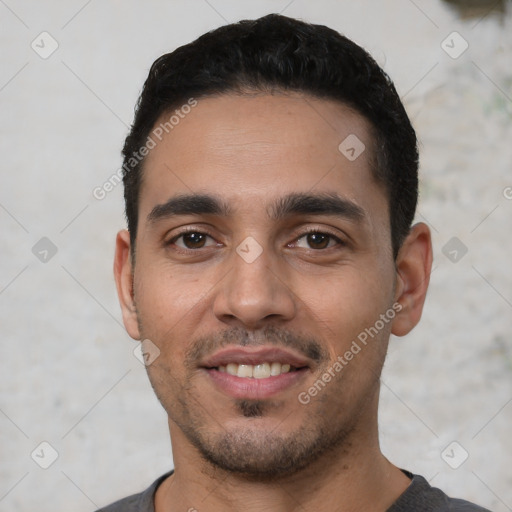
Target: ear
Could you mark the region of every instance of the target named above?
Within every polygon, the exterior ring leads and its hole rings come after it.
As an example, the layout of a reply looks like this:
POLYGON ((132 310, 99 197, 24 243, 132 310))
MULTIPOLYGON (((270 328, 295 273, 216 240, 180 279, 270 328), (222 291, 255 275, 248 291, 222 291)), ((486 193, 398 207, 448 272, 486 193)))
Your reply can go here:
POLYGON ((130 236, 128 230, 122 230, 117 233, 114 263, 114 275, 116 283, 117 291, 123 317, 123 321, 129 335, 134 339, 139 340, 140 336, 134 299, 132 271, 132 263, 130 251, 131 246, 130 241, 130 236))
POLYGON ((396 267, 396 286, 395 301, 402 306, 393 321, 391 332, 397 336, 403 336, 409 333, 417 324, 420 320, 429 283, 432 264, 432 246, 430 229, 423 223, 418 223, 412 227, 399 252, 395 263, 396 267))

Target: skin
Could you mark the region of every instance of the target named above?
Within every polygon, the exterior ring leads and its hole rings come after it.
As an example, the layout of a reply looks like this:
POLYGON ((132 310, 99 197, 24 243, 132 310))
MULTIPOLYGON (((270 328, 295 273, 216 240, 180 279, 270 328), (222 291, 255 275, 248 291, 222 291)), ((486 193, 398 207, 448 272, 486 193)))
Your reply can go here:
POLYGON ((129 233, 124 229, 117 234, 114 270, 126 330, 135 339, 149 339, 161 352, 147 368, 151 384, 169 416, 175 471, 158 489, 155 499, 156 512, 196 509, 200 511, 314 511, 385 511, 405 490, 411 481, 384 457, 379 448, 377 419, 379 379, 391 333, 403 337, 419 322, 428 285, 432 259, 429 227, 421 223, 413 226, 395 261, 392 254, 388 204, 383 187, 374 180, 370 170, 372 141, 367 120, 340 103, 298 94, 258 94, 206 97, 151 151, 146 160, 140 198, 135 265, 131 258, 129 233), (303 356, 305 347, 317 347, 320 354, 294 384, 273 396, 259 401, 250 418, 247 405, 220 390, 200 364, 200 356, 210 355, 225 344, 284 346, 303 356), (277 220, 268 217, 267 208, 277 199, 291 193, 334 193, 358 206, 365 214, 359 220, 331 215, 293 214, 277 220), (148 221, 149 212, 177 194, 213 194, 231 207, 232 214, 225 217, 209 214, 191 214, 148 221), (298 394, 309 389, 365 329, 375 325, 380 316, 399 302, 401 309, 306 406, 298 401, 298 394), (356 134, 367 148, 359 158, 350 162, 337 148, 349 134, 356 134), (248 235, 257 241, 263 252, 249 264, 235 250, 248 235), (209 237, 200 238, 178 237, 186 226, 209 237), (340 238, 307 237, 306 228, 340 238))

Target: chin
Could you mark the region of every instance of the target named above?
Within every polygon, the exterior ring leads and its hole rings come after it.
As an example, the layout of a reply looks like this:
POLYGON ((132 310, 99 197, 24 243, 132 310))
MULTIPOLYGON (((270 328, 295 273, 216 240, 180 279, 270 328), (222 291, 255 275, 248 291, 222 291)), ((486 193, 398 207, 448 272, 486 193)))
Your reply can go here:
MULTIPOLYGON (((300 427, 288 432, 279 431, 279 425, 273 425, 268 428, 260 428, 260 419, 246 421, 250 424, 243 427, 238 421, 231 425, 230 429, 204 436, 196 432, 189 439, 200 452, 204 460, 214 467, 242 477, 260 481, 271 480, 289 477, 309 466, 328 451, 343 443, 347 436, 347 432, 341 431, 329 433, 320 428, 315 429, 312 425, 300 427)), ((268 423, 264 422, 261 426, 269 427, 268 423)))

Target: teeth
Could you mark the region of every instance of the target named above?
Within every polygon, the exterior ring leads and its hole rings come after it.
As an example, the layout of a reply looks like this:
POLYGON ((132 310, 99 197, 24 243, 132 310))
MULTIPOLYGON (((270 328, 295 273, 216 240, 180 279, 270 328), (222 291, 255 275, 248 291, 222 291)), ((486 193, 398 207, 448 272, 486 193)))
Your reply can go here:
POLYGON ((226 366, 226 370, 228 374, 236 376, 238 371, 238 365, 234 363, 230 363, 226 366))
POLYGON ((278 362, 273 362, 271 363, 263 363, 254 365, 230 363, 224 366, 219 366, 217 371, 244 378, 250 378, 263 379, 272 376, 277 376, 291 371, 291 364, 282 364, 278 362))
POLYGON ((282 367, 281 363, 273 362, 275 363, 272 363, 270 368, 270 372, 272 376, 280 375, 282 367))
POLYGON ((253 369, 253 377, 257 379, 267 378, 270 377, 270 364, 268 363, 262 363, 264 364, 255 365, 253 369))
POLYGON ((245 377, 252 378, 253 376, 253 366, 251 365, 240 364, 239 366, 238 364, 238 369, 237 376, 240 377, 245 377))

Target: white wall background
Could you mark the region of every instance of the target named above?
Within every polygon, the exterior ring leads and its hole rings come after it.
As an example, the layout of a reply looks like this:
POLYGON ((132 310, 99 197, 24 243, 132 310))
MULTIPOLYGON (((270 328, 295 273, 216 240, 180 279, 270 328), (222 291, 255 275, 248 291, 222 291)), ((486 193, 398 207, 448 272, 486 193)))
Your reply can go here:
POLYGON ((91 193, 120 168, 120 151, 141 85, 154 58, 226 22, 277 12, 334 27, 368 49, 392 77, 406 104, 422 142, 422 194, 418 217, 432 226, 435 246, 435 268, 422 324, 408 337, 393 340, 383 376, 381 415, 381 437, 384 452, 395 464, 421 474, 450 494, 473 500, 497 512, 512 511, 512 263, 512 142, 512 9, 500 20, 491 12, 483 18, 462 21, 439 0, 338 1, 272 0, 260 1, 211 0, 165 1, 76 0, 68 1, 0 0, 0 176, 0 349, 2 354, 0 412, 0 512, 43 510, 85 512, 140 490, 173 466, 165 415, 153 395, 142 366, 132 353, 137 344, 124 332, 111 272, 115 233, 124 226, 121 185, 99 202, 91 193), (452 263, 453 247, 443 248, 453 236, 467 247, 467 254, 452 263), (32 40, 39 52, 50 51, 52 43, 43 30, 58 42, 58 49, 45 60, 31 48, 32 40), (470 457, 455 470, 442 459, 443 450, 455 440, 460 444, 443 453, 452 464, 460 463, 466 450, 470 457), (48 245, 34 246, 46 236, 58 251, 40 262, 48 245), (451 58, 440 45, 455 30, 464 40, 451 36, 444 45, 453 54, 470 45, 459 58, 451 58), (36 465, 52 462, 52 449, 59 456, 47 470, 36 465))

